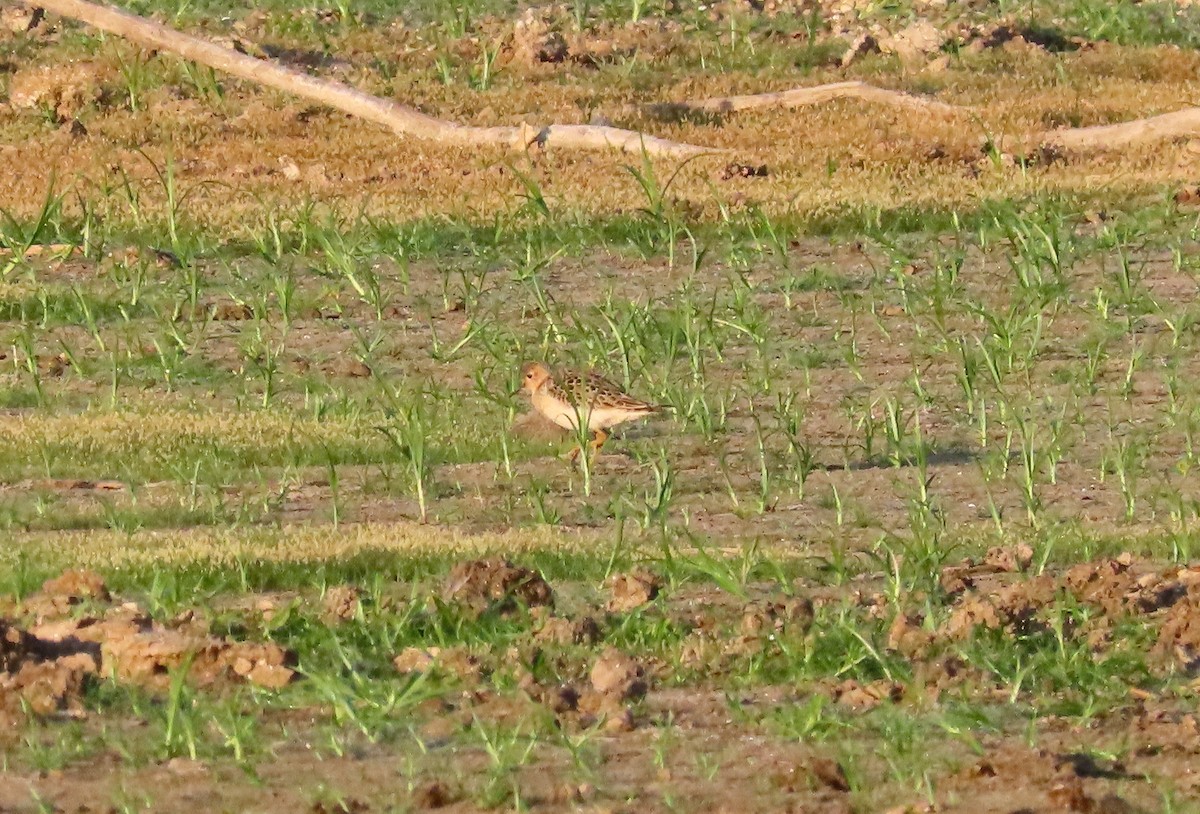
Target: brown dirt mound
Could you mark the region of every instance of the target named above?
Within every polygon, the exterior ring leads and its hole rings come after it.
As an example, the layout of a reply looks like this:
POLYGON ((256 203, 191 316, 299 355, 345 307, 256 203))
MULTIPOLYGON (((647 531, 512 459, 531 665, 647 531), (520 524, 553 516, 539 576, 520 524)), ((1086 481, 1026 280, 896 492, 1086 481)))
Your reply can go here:
POLYGON ((656 575, 647 571, 639 571, 631 573, 614 575, 610 581, 611 598, 605 607, 608 611, 616 613, 627 612, 650 602, 656 598, 663 584, 662 579, 656 575))
POLYGON ((361 598, 360 591, 353 585, 340 585, 330 588, 324 598, 324 618, 331 624, 337 624, 354 619, 361 609, 361 598))
POLYGON ((567 645, 574 644, 590 645, 596 643, 601 638, 602 632, 600 626, 592 616, 586 616, 574 621, 564 617, 550 615, 546 618, 538 629, 535 635, 535 641, 545 644, 567 645))
POLYGON ((51 642, 32 635, 5 620, 0 620, 0 726, 10 727, 23 718, 25 709, 41 716, 61 711, 79 713, 85 678, 98 672, 101 660, 99 650, 94 644, 75 640, 51 642))
POLYGON ((458 603, 478 615, 489 610, 504 612, 514 611, 518 603, 530 608, 544 606, 553 606, 553 590, 537 572, 515 566, 506 559, 474 560, 457 564, 451 572, 444 586, 443 596, 445 600, 458 603))
POLYGON ((999 561, 1007 564, 1010 558, 991 556, 982 564, 967 562, 944 569, 941 584, 954 586, 952 609, 948 619, 934 631, 924 627, 921 615, 897 614, 888 637, 890 649, 912 655, 923 653, 938 640, 962 640, 978 627, 1004 630, 1016 636, 1047 627, 1051 621, 1044 613, 1066 596, 1096 611, 1083 622, 1070 621, 1073 635, 1082 636, 1097 650, 1109 646, 1113 624, 1128 617, 1142 617, 1160 631, 1154 653, 1167 667, 1179 667, 1190 672, 1200 670, 1200 566, 1155 568, 1128 555, 1075 565, 1058 576, 1047 574, 1007 584, 999 573, 1011 569, 995 567, 999 561))
POLYGON ((89 677, 101 673, 154 690, 166 690, 175 671, 186 668, 190 682, 203 687, 231 681, 243 681, 278 689, 295 678, 294 655, 271 643, 238 642, 209 635, 206 625, 190 612, 166 623, 154 621, 134 603, 116 603, 100 575, 87 571, 68 571, 44 584, 42 591, 28 598, 16 609, 19 615, 34 621, 26 630, 9 620, 0 620, 0 722, 20 720, 25 708, 39 715, 62 711, 81 714, 80 698, 89 677), (94 603, 87 614, 78 612, 85 599, 94 603))

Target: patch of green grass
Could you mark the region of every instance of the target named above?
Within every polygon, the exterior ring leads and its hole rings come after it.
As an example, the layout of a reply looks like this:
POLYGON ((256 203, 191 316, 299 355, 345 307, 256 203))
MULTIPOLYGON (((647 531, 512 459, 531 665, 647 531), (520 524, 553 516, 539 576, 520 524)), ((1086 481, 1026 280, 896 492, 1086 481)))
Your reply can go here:
POLYGON ((1102 40, 1124 45, 1151 45, 1166 44, 1195 49, 1200 43, 1200 14, 1194 9, 1167 2, 1136 3, 1131 0, 1118 0, 1114 2, 1100 2, 1096 0, 1073 0, 1062 5, 1064 28, 1068 33, 1094 40, 1102 40))

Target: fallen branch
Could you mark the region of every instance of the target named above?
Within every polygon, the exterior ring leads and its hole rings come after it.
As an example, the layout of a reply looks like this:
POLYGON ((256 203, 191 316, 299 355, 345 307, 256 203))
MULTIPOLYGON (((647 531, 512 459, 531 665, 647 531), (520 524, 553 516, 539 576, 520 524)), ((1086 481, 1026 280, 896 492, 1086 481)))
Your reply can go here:
POLYGON ((21 0, 26 5, 40 7, 149 47, 174 53, 180 57, 241 78, 311 100, 385 126, 399 134, 457 146, 497 146, 523 150, 531 145, 583 149, 614 148, 625 152, 679 158, 723 151, 663 139, 614 127, 586 125, 562 125, 502 127, 478 127, 457 124, 425 115, 413 108, 368 94, 337 82, 314 77, 269 61, 256 59, 125 12, 81 0, 21 0))
MULTIPOLYGON (((859 81, 847 81, 779 92, 714 98, 676 103, 660 103, 647 106, 645 110, 658 114, 688 112, 731 113, 755 109, 792 108, 822 103, 841 98, 850 98, 933 113, 952 114, 973 113, 974 108, 950 104, 902 92, 875 87, 859 81)), ((1200 137, 1200 108, 1189 108, 1178 111, 1115 124, 1059 129, 1036 132, 1027 137, 1032 142, 1065 150, 1078 151, 1117 148, 1180 137, 1200 137)))
POLYGON ((793 108, 817 104, 841 98, 854 98, 872 102, 927 111, 954 114, 969 109, 902 92, 879 88, 860 81, 846 81, 810 87, 795 88, 787 91, 713 98, 679 103, 661 103, 647 106, 652 112, 675 111, 717 113, 728 113, 767 108, 793 108))
POLYGON ((1110 149, 1180 137, 1200 137, 1200 108, 1188 108, 1180 111, 1109 125, 1101 125, 1044 131, 1037 136, 1042 144, 1068 150, 1110 149))

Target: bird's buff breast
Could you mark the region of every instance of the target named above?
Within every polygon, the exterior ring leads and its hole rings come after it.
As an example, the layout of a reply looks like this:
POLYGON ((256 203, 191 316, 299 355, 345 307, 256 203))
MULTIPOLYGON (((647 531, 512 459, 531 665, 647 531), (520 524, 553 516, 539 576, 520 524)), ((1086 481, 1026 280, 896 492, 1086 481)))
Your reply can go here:
POLYGON ((585 406, 580 407, 577 414, 575 407, 543 393, 539 392, 532 399, 534 407, 553 423, 568 430, 577 430, 579 417, 586 422, 587 429, 592 431, 609 427, 628 418, 628 412, 604 408, 589 409, 585 406))

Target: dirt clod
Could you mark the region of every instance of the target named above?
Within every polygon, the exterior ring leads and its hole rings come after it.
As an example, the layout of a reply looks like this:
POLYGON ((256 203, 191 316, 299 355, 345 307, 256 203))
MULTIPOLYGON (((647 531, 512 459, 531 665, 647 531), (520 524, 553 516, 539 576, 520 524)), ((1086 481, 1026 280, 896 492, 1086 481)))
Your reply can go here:
POLYGON ((730 180, 734 178, 756 178, 767 177, 769 173, 767 165, 763 164, 759 165, 753 165, 734 163, 730 163, 723 168, 720 174, 721 180, 730 180))
POLYGON ((559 63, 567 58, 569 50, 567 42, 561 33, 553 30, 548 22, 540 17, 534 9, 527 9, 524 17, 515 23, 513 36, 514 59, 527 67, 543 63, 559 63))
POLYGON ((357 615, 361 604, 360 591, 352 585, 338 585, 328 590, 324 599, 324 615, 327 621, 336 623, 351 620, 357 615))
POLYGON ((200 686, 206 686, 238 677, 260 686, 277 689, 292 681, 296 673, 287 665, 294 661, 294 656, 273 643, 232 642, 214 637, 200 636, 154 627, 147 631, 140 631, 124 636, 111 636, 102 642, 105 669, 112 669, 121 680, 162 690, 169 686, 172 672, 187 668, 189 679, 200 686))
POLYGON ((614 613, 624 613, 644 605, 654 600, 658 595, 663 583, 660 577, 648 571, 638 571, 630 573, 613 575, 609 583, 611 596, 606 606, 607 610, 614 613))
POLYGON ((68 570, 59 576, 46 581, 42 587, 42 592, 48 596, 64 599, 73 604, 77 603, 85 599, 94 599, 107 602, 111 597, 102 577, 91 571, 68 570))
POLYGON ((628 707, 623 707, 613 713, 606 716, 604 723, 604 727, 605 731, 613 733, 631 732, 635 729, 636 723, 632 712, 628 707))
POLYGON ((1077 777, 1073 777, 1057 784, 1046 793, 1050 803, 1056 810, 1078 812, 1093 812, 1096 802, 1086 794, 1081 780, 1077 777))
POLYGON ((786 632, 803 635, 812 626, 814 611, 811 601, 805 597, 793 597, 784 602, 772 601, 762 601, 749 604, 744 608, 740 627, 743 635, 747 637, 756 637, 786 632))
POLYGON ((59 123, 74 117, 86 106, 101 103, 112 95, 110 85, 114 80, 115 71, 109 67, 96 62, 80 61, 20 70, 12 78, 9 85, 9 100, 14 109, 42 110, 52 114, 59 123))
POLYGON ((518 604, 528 607, 553 606, 553 591, 538 572, 516 566, 506 560, 491 559, 471 561, 457 564, 452 570, 444 586, 443 596, 446 601, 454 601, 478 614, 489 610, 508 612, 514 610, 518 604))
POLYGON ((910 63, 923 61, 925 57, 937 51, 942 47, 944 35, 940 29, 927 20, 921 20, 910 25, 893 35, 882 37, 877 44, 882 53, 895 53, 903 62, 910 63))
POLYGON ((923 621, 920 616, 913 614, 898 613, 895 618, 889 630, 887 644, 888 649, 912 657, 924 654, 935 639, 935 634, 922 626, 923 621))
POLYGON ((589 616, 573 621, 564 617, 548 616, 537 631, 534 637, 536 642, 560 645, 588 645, 593 644, 601 638, 601 630, 599 625, 593 617, 589 616))
POLYGON ((100 663, 99 653, 94 646, 75 640, 59 643, 46 641, 23 630, 4 620, 0 620, 0 725, 13 726, 24 717, 27 711, 37 715, 47 715, 63 709, 81 713, 81 698, 86 678, 98 672, 100 663))
POLYGON ((311 814, 366 814, 372 810, 369 804, 355 798, 347 798, 330 802, 316 801, 310 809, 311 814))
POLYGON ((593 688, 597 693, 622 700, 636 699, 644 695, 647 689, 647 685, 644 668, 636 661, 619 650, 609 647, 601 654, 594 664, 590 674, 590 680, 593 688))
POLYGON ((1034 550, 1026 544, 1019 544, 1011 547, 993 547, 988 550, 984 559, 985 564, 1002 572, 1017 572, 1026 570, 1032 562, 1034 550))
POLYGON ((843 706, 858 710, 869 710, 886 701, 893 702, 899 701, 903 697, 904 691, 903 685, 882 679, 864 684, 852 679, 847 679, 835 685, 831 690, 831 695, 834 701, 843 706))
POLYGON ((813 777, 827 787, 840 792, 850 792, 850 786, 844 770, 840 763, 832 759, 818 757, 813 759, 808 763, 808 768, 813 777))
POLYGON ((416 807, 422 809, 435 809, 442 808, 452 803, 454 799, 448 787, 440 782, 434 781, 423 785, 416 790, 413 797, 413 802, 416 807))
POLYGON ((480 672, 480 660, 461 647, 445 648, 432 646, 427 648, 415 647, 408 647, 393 659, 393 666, 399 673, 420 673, 435 669, 443 673, 462 679, 476 678, 480 672))
POLYGON ((35 30, 43 21, 45 17, 44 9, 37 7, 28 7, 19 4, 15 6, 7 6, 0 10, 0 26, 14 33, 24 33, 35 30))
POLYGON ((870 34, 864 32, 855 37, 840 59, 840 64, 843 68, 865 55, 873 53, 878 53, 880 49, 879 44, 875 37, 870 34))
POLYGON ((560 715, 577 711, 579 707, 580 693, 571 685, 562 685, 542 691, 540 701, 555 713, 560 715))
POLYGON ((1200 586, 1193 586, 1188 591, 1186 597, 1171 607, 1163 620, 1158 639, 1152 652, 1160 659, 1177 665, 1186 672, 1193 674, 1200 673, 1200 586))
POLYGON ((230 300, 226 300, 203 306, 204 313, 211 314, 212 319, 216 321, 242 321, 254 319, 254 311, 248 304, 230 300))
POLYGON ((350 378, 370 378, 372 375, 372 370, 369 365, 360 360, 352 359, 346 361, 338 367, 336 371, 339 375, 343 375, 350 378))
POLYGON ((1174 196, 1174 200, 1177 205, 1190 207, 1200 205, 1200 184, 1191 184, 1180 187, 1176 192, 1174 196))

